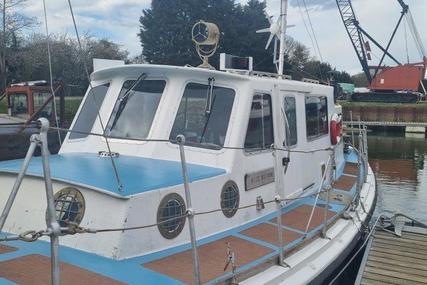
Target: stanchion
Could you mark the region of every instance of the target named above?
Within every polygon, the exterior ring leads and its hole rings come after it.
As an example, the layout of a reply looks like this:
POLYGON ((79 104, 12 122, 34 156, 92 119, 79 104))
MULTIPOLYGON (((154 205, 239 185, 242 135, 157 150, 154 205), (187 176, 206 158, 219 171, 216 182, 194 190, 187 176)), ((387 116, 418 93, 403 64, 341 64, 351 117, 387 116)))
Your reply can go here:
POLYGON ((327 233, 328 218, 330 199, 330 193, 332 189, 334 181, 335 163, 335 150, 333 149, 330 156, 330 160, 329 175, 328 184, 326 187, 326 203, 324 211, 324 221, 321 236, 323 238, 327 238, 326 231, 327 233))
POLYGON ((49 157, 47 133, 49 129, 49 121, 43 117, 38 120, 38 126, 40 129, 40 133, 36 135, 32 135, 30 139, 31 143, 17 178, 15 182, 5 207, 0 218, 0 233, 3 229, 4 225, 26 173, 30 162, 37 146, 41 148, 43 171, 45 184, 47 203, 47 214, 46 216, 47 232, 50 237, 51 243, 51 285, 60 285, 59 251, 59 236, 61 232, 60 226, 56 219, 56 214, 51 176, 49 164, 49 157))
POLYGON ((177 141, 179 145, 181 162, 182 168, 182 174, 184 183, 186 202, 187 206, 187 210, 189 225, 190 236, 192 248, 192 255, 194 276, 195 284, 200 285, 201 283, 199 261, 197 250, 196 235, 195 231, 194 218, 194 211, 192 208, 191 195, 189 187, 189 183, 187 167, 184 146, 185 142, 185 138, 182 134, 177 136, 177 141))
POLYGON ((47 201, 47 210, 46 221, 48 232, 50 233, 51 249, 51 270, 52 284, 56 285, 60 284, 59 253, 59 236, 61 232, 60 226, 56 218, 56 214, 53 190, 50 170, 49 161, 49 153, 48 146, 47 133, 49 129, 49 121, 43 118, 39 120, 41 124, 40 133, 40 143, 44 176, 45 185, 47 201))

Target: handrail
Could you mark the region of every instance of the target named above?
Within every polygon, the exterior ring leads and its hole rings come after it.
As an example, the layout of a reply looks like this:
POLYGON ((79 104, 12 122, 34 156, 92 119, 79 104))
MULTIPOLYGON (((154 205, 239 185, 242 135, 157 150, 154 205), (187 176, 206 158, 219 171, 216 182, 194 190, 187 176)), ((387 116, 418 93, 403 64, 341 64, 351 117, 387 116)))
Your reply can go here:
MULTIPOLYGON (((19 240, 29 242, 37 241, 41 236, 50 236, 51 240, 52 272, 52 284, 56 285, 59 284, 59 262, 58 258, 59 242, 58 237, 67 235, 91 233, 89 234, 123 231, 128 231, 151 228, 178 218, 176 217, 149 225, 138 226, 123 228, 97 229, 85 228, 71 223, 67 223, 67 227, 60 227, 55 217, 54 201, 48 160, 47 143, 47 130, 49 129, 47 120, 40 118, 39 123, 42 127, 39 135, 33 135, 26 159, 25 159, 0 220, 0 233, 4 225, 5 221, 15 199, 16 195, 35 149, 39 145, 42 149, 42 156, 46 186, 46 193, 48 202, 46 220, 47 218, 47 230, 43 231, 27 231, 17 236, 7 236, 0 239, 0 241, 6 241, 19 240)), ((312 152, 302 151, 296 151, 309 154, 315 151, 331 151, 317 192, 312 194, 290 199, 282 198, 277 195, 271 200, 263 203, 268 204, 276 203, 277 207, 277 226, 278 234, 282 237, 282 225, 281 218, 283 206, 282 203, 292 201, 300 200, 316 196, 315 201, 304 233, 307 235, 321 193, 327 194, 324 216, 324 221, 321 230, 321 234, 323 238, 327 238, 326 233, 328 222, 329 196, 334 181, 335 161, 335 148, 329 148, 325 149, 313 150, 312 152), (324 186, 328 176, 329 178, 328 184, 324 186)), ((195 212, 192 208, 187 169, 187 163, 185 157, 185 136, 179 136, 177 140, 179 147, 183 178, 186 197, 187 212, 179 218, 186 217, 189 221, 191 248, 193 255, 193 264, 195 284, 201 284, 200 277, 200 268, 197 250, 197 245, 196 230, 194 222, 194 216, 206 215, 222 211, 225 209, 215 209, 210 211, 200 212, 195 212)), ((355 149, 361 162, 367 163, 367 132, 365 126, 360 132, 359 150, 355 149)), ((287 266, 284 262, 283 257, 284 246, 279 237, 279 249, 280 265, 287 266)), ((257 203, 239 207, 237 209, 257 208, 257 203)), ((273 145, 272 150, 291 152, 296 150, 275 148, 273 145)), ((140 141, 169 142, 169 140, 155 140, 148 139, 140 141)), ((355 196, 360 196, 360 189, 358 189, 355 196)), ((233 274, 233 278, 235 278, 236 271, 234 269, 233 274)), ((358 167, 361 176, 362 167, 358 167)), ((367 170, 365 165, 364 170, 366 176, 367 170)), ((104 135, 94 134, 98 136, 104 137, 104 135)))

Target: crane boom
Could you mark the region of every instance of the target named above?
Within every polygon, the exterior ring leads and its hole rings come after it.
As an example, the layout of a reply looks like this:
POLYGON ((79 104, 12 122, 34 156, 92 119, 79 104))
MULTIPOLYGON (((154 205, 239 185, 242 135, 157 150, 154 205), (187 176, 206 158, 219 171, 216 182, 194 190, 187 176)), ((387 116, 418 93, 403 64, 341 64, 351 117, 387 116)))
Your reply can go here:
POLYGON ((359 27, 359 23, 356 17, 352 4, 350 0, 336 0, 337 5, 339 9, 342 20, 355 50, 364 72, 369 82, 372 82, 372 77, 369 71, 368 59, 365 47, 365 43, 362 32, 359 27))

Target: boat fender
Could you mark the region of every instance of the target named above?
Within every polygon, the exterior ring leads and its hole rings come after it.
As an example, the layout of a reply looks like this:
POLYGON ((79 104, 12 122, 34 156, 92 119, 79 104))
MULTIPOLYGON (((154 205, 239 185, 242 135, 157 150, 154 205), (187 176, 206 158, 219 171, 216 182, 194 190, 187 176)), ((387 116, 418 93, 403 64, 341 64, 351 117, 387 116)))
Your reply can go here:
POLYGON ((330 131, 331 141, 332 145, 335 145, 339 143, 341 139, 342 124, 341 117, 341 116, 335 113, 332 116, 330 124, 330 131))

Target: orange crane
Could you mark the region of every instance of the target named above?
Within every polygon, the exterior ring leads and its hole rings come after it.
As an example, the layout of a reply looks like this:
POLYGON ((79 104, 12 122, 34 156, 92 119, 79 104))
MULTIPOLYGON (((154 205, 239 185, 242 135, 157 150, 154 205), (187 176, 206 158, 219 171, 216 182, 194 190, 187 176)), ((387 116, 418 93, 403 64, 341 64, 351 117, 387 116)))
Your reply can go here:
POLYGON ((411 12, 408 5, 405 4, 403 0, 397 0, 402 8, 401 14, 386 47, 384 47, 380 44, 362 28, 355 14, 351 0, 336 0, 340 13, 343 22, 369 84, 368 88, 371 92, 363 93, 357 93, 353 96, 353 100, 366 101, 397 102, 416 102, 422 93, 419 93, 420 87, 426 92, 422 82, 425 76, 427 67, 427 58, 425 49, 411 12), (402 64, 390 53, 389 49, 404 18, 405 17, 422 59, 420 63, 412 63, 402 64), (367 62, 372 60, 370 41, 383 53, 377 65, 371 65, 367 62), (387 56, 398 65, 395 66, 385 66, 384 61, 387 56))

